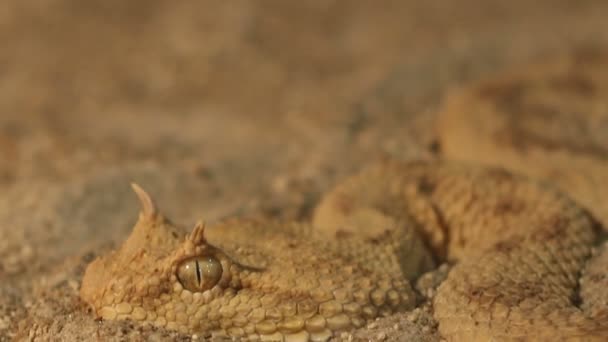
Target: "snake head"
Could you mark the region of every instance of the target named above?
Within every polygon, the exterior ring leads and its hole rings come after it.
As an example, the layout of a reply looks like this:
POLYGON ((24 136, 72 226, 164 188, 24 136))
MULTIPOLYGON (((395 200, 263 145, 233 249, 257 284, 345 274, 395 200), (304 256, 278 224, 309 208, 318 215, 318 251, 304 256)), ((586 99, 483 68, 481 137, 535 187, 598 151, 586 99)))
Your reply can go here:
MULTIPOLYGON (((229 220, 207 230, 201 221, 188 234, 164 217, 148 194, 137 185, 132 186, 141 202, 141 212, 131 234, 118 250, 96 259, 86 269, 80 292, 81 298, 90 305, 97 316, 105 320, 127 319, 186 333, 209 333, 238 338, 250 337, 254 339, 299 341, 326 340, 336 332, 360 326, 379 316, 408 309, 414 305, 415 297, 408 282, 398 275, 374 273, 368 262, 358 262, 351 252, 337 253, 325 242, 313 239, 309 234, 304 238, 296 232, 310 226, 267 221, 229 220)), ((344 250, 362 250, 363 246, 354 245, 344 250)))
MULTIPOLYGON (((205 225, 201 222, 197 223, 191 233, 187 234, 163 216, 150 196, 139 185, 133 184, 132 187, 140 201, 141 209, 138 220, 128 238, 119 249, 104 256, 99 257, 89 264, 84 275, 80 292, 81 298, 90 305, 99 318, 110 320, 119 319, 130 319, 184 331, 193 318, 187 308, 203 307, 221 296, 229 296, 242 288, 240 277, 255 271, 255 268, 240 265, 220 249, 208 243, 205 237, 205 225)), ((203 323, 202 316, 196 320, 203 323)))

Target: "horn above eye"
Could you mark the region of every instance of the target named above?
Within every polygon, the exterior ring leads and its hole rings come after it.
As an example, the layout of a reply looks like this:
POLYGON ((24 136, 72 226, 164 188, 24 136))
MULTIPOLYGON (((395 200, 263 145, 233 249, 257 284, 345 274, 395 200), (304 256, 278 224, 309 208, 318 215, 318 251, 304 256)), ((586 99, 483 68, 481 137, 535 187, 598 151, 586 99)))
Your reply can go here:
POLYGON ((205 256, 198 256, 187 259, 181 262, 178 266, 176 275, 179 281, 185 289, 194 292, 202 292, 212 288, 218 283, 222 276, 223 270, 222 266, 219 260, 212 256, 207 255, 205 256))
POLYGON ((131 187, 139 199, 141 207, 141 211, 144 216, 148 218, 152 218, 159 213, 155 203, 148 193, 136 183, 131 183, 131 187))

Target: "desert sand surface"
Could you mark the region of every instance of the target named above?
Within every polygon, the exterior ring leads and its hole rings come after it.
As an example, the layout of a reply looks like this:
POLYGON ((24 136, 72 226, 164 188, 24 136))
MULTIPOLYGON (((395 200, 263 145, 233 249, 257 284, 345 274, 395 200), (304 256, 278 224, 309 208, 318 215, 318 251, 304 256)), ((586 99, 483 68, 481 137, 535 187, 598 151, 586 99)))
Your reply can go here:
MULTIPOLYGON (((121 244, 137 218, 138 204, 128 184, 135 180, 155 196, 160 207, 178 223, 188 227, 200 218, 211 223, 226 217, 254 216, 307 221, 322 192, 366 164, 387 157, 406 160, 433 158, 436 148, 433 125, 437 109, 448 92, 504 69, 583 46, 605 46, 608 42, 608 2, 559 0, 519 1, 323 1, 190 1, 46 0, 31 2, 5 0, 0 11, 0 35, 3 45, 0 55, 0 341, 8 340, 185 340, 201 340, 205 337, 140 326, 129 322, 99 322, 77 295, 86 263, 121 244)), ((339 338, 346 340, 399 341, 440 341, 427 306, 409 314, 383 319, 339 338)), ((421 280, 422 291, 432 292, 445 267, 421 280)))

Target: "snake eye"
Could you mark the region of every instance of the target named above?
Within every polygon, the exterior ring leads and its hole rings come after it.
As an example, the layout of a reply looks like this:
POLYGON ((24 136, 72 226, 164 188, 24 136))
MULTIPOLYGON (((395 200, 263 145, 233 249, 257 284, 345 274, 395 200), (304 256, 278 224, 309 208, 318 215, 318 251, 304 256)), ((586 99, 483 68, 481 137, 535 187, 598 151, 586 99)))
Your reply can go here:
POLYGON ((177 278, 184 288, 193 292, 201 292, 209 289, 216 285, 220 279, 223 271, 222 266, 219 260, 212 256, 198 256, 183 261, 177 268, 177 278))

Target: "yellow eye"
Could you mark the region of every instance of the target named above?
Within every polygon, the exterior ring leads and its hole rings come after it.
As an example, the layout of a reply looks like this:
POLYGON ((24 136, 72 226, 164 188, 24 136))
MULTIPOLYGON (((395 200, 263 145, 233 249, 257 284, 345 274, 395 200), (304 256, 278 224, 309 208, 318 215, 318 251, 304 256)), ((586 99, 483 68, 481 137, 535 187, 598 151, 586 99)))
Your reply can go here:
POLYGON ((223 270, 220 261, 212 256, 198 256, 183 261, 178 267, 177 272, 177 278, 184 288, 193 292, 201 292, 209 289, 216 285, 221 278, 223 270))

